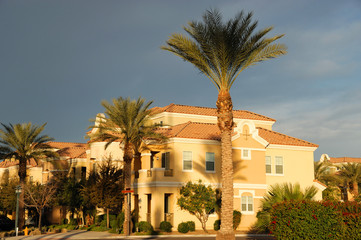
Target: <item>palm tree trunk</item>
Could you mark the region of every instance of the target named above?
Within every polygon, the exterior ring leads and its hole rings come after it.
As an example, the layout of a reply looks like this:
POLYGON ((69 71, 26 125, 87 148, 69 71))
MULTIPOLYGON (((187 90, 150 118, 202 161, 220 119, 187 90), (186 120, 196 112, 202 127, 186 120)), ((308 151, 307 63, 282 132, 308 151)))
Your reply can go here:
POLYGON ((233 186, 233 172, 232 149, 232 142, 233 120, 233 107, 231 97, 228 90, 220 90, 219 93, 217 103, 217 114, 218 126, 221 132, 221 161, 222 181, 221 179, 222 186, 222 190, 221 219, 221 226, 220 231, 217 232, 217 240, 234 240, 235 236, 233 228, 233 197, 234 193, 233 186))
POLYGON ((19 197, 19 219, 18 226, 19 230, 22 230, 25 224, 25 206, 24 197, 25 193, 24 188, 25 190, 26 172, 26 163, 27 163, 26 159, 19 159, 19 168, 18 172, 19 178, 19 183, 21 187, 22 190, 19 197))
POLYGON ((353 192, 354 200, 359 194, 358 187, 358 183, 359 182, 355 181, 351 184, 353 184, 353 192))
MULTIPOLYGON (((133 156, 132 150, 129 144, 125 144, 124 149, 124 185, 126 190, 130 189, 131 187, 131 164, 133 156)), ((129 204, 127 200, 123 201, 124 214, 125 218, 124 221, 123 228, 125 235, 130 235, 129 227, 130 221, 130 211, 129 204)), ((124 197, 127 199, 127 195, 124 197)), ((130 198, 129 201, 131 200, 130 198)))

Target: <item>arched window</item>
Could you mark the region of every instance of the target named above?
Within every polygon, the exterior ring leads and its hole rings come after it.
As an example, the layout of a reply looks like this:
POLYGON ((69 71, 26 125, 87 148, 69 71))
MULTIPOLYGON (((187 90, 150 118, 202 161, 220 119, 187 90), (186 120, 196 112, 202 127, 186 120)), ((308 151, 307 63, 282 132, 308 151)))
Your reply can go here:
POLYGON ((252 193, 246 192, 244 192, 241 196, 241 212, 254 212, 254 200, 252 193))

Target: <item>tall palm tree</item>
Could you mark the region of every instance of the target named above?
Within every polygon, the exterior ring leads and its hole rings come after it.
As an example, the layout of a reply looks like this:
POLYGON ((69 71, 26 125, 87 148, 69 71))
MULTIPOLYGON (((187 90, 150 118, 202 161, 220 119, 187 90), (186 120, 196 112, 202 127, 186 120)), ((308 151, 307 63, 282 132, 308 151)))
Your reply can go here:
MULTIPOLYGON (((56 156, 56 154, 47 143, 48 142, 54 140, 46 135, 40 135, 44 129, 46 124, 39 126, 28 123, 19 124, 11 125, 13 124, 6 125, 1 123, 3 129, 0 129, 0 159, 8 159, 15 158, 19 163, 19 167, 18 172, 20 185, 24 190, 26 178, 27 164, 29 164, 31 159, 38 160, 46 156, 50 157, 52 156, 56 156)), ((19 200, 19 228, 22 229, 25 220, 24 191, 22 191, 19 200)))
MULTIPOLYGON (((105 109, 105 117, 100 120, 100 124, 92 127, 98 129, 98 130, 92 139, 96 141, 106 141, 105 149, 113 142, 120 142, 119 147, 123 150, 124 172, 124 185, 125 189, 131 189, 131 165, 134 153, 138 153, 139 142, 142 139, 148 138, 151 133, 150 129, 154 128, 153 125, 149 125, 149 117, 151 112, 149 108, 153 101, 146 102, 145 99, 139 98, 136 100, 132 100, 129 98, 124 98, 120 97, 112 100, 112 104, 103 100, 102 105, 105 109)), ((125 218, 123 230, 125 234, 129 235, 129 229, 130 211, 129 206, 125 200, 124 203, 125 218)))
POLYGON ((361 164, 359 163, 347 163, 343 164, 341 169, 339 172, 339 176, 349 184, 346 185, 349 185, 351 190, 354 197, 355 198, 358 196, 359 192, 358 188, 358 184, 361 180, 361 164))
POLYGON ((217 239, 234 239, 234 233, 232 225, 233 203, 233 177, 232 154, 232 146, 231 137, 234 125, 233 120, 233 106, 231 97, 229 92, 232 85, 241 72, 256 63, 280 56, 287 53, 285 45, 272 43, 284 35, 278 35, 267 39, 265 35, 272 30, 272 26, 256 32, 257 21, 252 21, 252 13, 244 14, 243 10, 232 19, 223 24, 222 15, 216 10, 208 10, 203 16, 203 22, 191 21, 184 29, 190 36, 190 38, 181 34, 172 34, 162 49, 169 51, 180 57, 184 60, 190 62, 212 81, 218 91, 218 98, 216 103, 217 111, 218 126, 221 132, 222 172, 222 201, 221 228, 217 235, 217 239))

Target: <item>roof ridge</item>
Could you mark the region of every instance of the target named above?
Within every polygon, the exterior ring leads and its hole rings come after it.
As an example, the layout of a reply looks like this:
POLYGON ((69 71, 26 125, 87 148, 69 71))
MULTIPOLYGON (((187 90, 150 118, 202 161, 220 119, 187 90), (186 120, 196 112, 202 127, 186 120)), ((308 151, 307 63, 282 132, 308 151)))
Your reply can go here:
POLYGON ((56 141, 50 141, 46 143, 62 143, 77 144, 88 144, 86 143, 74 142, 70 142, 56 141))
POLYGON ((261 117, 267 118, 271 120, 276 121, 274 118, 271 118, 264 115, 260 114, 247 110, 232 110, 235 111, 241 111, 250 113, 261 117))
POLYGON ((175 137, 181 132, 189 125, 193 122, 189 121, 183 124, 185 126, 182 126, 180 130, 176 133, 174 134, 174 138, 175 137))
POLYGON ((294 137, 281 133, 271 130, 260 127, 256 127, 256 129, 260 129, 275 133, 276 134, 287 137, 303 142, 309 144, 316 145, 316 144, 309 142, 299 138, 294 137))

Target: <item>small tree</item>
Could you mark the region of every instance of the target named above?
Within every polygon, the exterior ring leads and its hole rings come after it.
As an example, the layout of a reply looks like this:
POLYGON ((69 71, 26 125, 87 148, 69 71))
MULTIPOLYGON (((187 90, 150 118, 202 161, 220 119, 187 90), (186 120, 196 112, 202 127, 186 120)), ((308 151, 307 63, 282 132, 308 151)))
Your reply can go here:
POLYGON ((26 184, 24 189, 25 195, 24 199, 25 201, 25 205, 28 207, 34 207, 39 215, 39 221, 38 225, 39 229, 41 228, 42 212, 45 207, 49 207, 55 198, 57 189, 56 185, 53 183, 44 184, 36 183, 35 184, 30 182, 31 183, 26 184))
POLYGON ((19 181, 16 179, 6 179, 5 181, 1 183, 0 188, 0 210, 4 213, 6 214, 15 211, 16 207, 16 198, 15 189, 18 184, 19 186, 19 181))
POLYGON ((178 199, 177 203, 182 210, 186 210, 191 214, 197 217, 197 218, 201 223, 203 230, 207 233, 206 227, 206 223, 210 214, 214 212, 216 207, 216 196, 214 191, 211 186, 205 186, 200 179, 198 183, 193 183, 190 181, 184 186, 180 190, 180 195, 181 195, 178 199))
POLYGON ((120 193, 124 189, 123 186, 122 176, 123 172, 121 168, 113 164, 110 156, 108 159, 101 164, 98 168, 98 172, 94 173, 95 175, 95 184, 92 186, 88 186, 82 189, 83 195, 87 192, 90 194, 90 198, 96 206, 102 208, 106 209, 107 215, 107 228, 109 228, 109 211, 112 209, 120 208, 122 204, 123 200, 123 194, 120 193))

